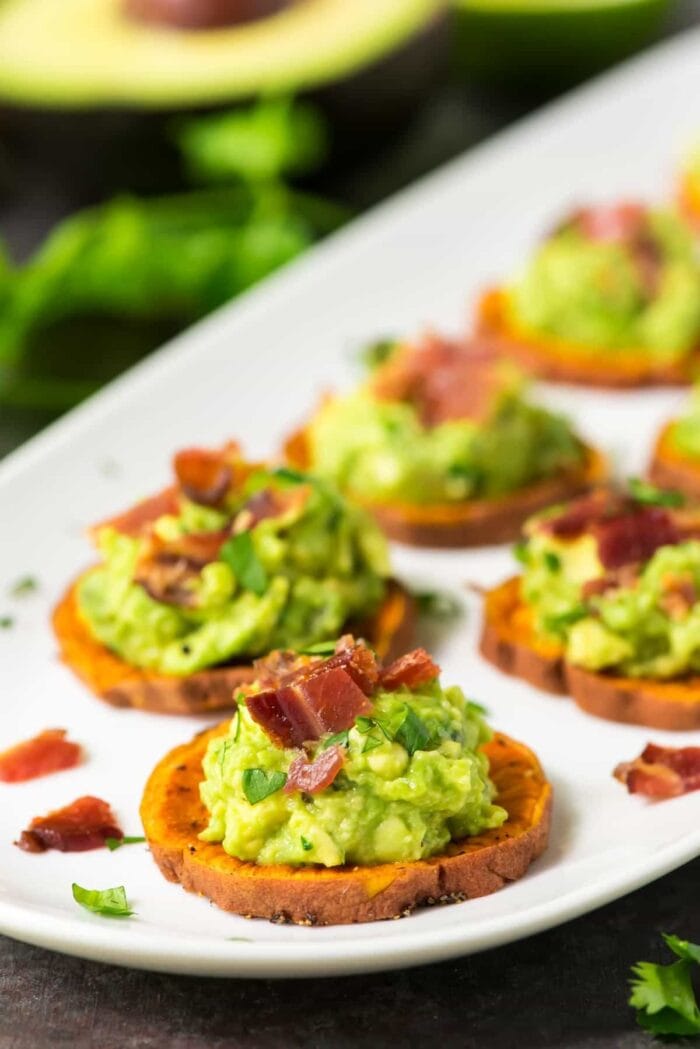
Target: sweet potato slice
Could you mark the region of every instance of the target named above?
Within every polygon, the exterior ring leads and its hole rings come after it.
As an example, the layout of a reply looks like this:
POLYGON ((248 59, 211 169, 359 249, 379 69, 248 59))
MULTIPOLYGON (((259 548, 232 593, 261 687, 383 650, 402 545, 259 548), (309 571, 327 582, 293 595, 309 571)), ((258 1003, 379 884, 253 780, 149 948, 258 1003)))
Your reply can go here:
POLYGON ((514 326, 508 314, 505 295, 502 290, 496 288, 485 291, 477 306, 476 329, 479 336, 485 339, 495 352, 518 361, 525 370, 541 378, 561 382, 608 388, 629 388, 664 385, 676 386, 691 383, 700 366, 700 347, 689 353, 685 359, 674 364, 660 365, 645 359, 645 351, 640 348, 636 353, 634 346, 622 353, 592 349, 551 336, 537 335, 523 331, 514 326))
POLYGON ((513 577, 486 593, 484 601, 482 633, 480 644, 481 655, 505 673, 522 678, 539 689, 556 694, 565 694, 567 690, 561 648, 558 644, 537 638, 533 629, 531 609, 521 600, 520 577, 513 577))
POLYGON ((207 824, 207 815, 199 796, 202 758, 210 739, 228 729, 225 723, 170 752, 156 767, 146 785, 140 813, 153 857, 166 878, 213 901, 219 907, 242 915, 304 925, 348 924, 404 916, 420 905, 452 902, 489 894, 521 876, 547 846, 550 824, 552 790, 533 752, 500 733, 484 748, 491 762, 491 775, 497 789, 497 802, 507 810, 510 818, 500 828, 451 844, 445 853, 424 861, 335 868, 256 865, 231 858, 219 844, 202 843, 197 835, 207 824))
POLYGON ((689 174, 685 174, 680 177, 678 187, 677 198, 680 211, 695 228, 700 232, 700 189, 697 184, 696 180, 690 178, 689 174))
MULTIPOLYGON (((78 612, 76 580, 68 589, 54 610, 53 625, 62 659, 97 696, 114 706, 135 708, 159 713, 199 715, 232 708, 235 688, 255 677, 252 664, 240 663, 216 667, 183 677, 165 675, 131 666, 92 637, 78 612)), ((388 585, 384 601, 375 615, 360 623, 348 624, 358 636, 363 636, 372 643, 381 658, 390 659, 401 654, 411 645, 415 623, 415 603, 409 592, 393 579, 388 585)))
MULTIPOLYGON (((594 449, 586 447, 583 465, 536 482, 508 495, 453 503, 422 504, 400 503, 363 503, 390 538, 410 545, 449 548, 487 545, 513 541, 518 538, 524 521, 534 513, 550 505, 572 498, 605 481, 607 477, 607 464, 602 455, 594 449)), ((300 429, 287 440, 284 451, 288 462, 299 469, 312 469, 306 432, 300 429)))
POLYGON ((601 672, 591 672, 565 662, 561 647, 537 637, 533 629, 531 612, 520 596, 520 577, 513 577, 485 595, 480 650, 484 657, 504 672, 520 677, 544 691, 570 695, 582 710, 605 719, 670 730, 686 730, 700 728, 700 677, 690 677, 677 681, 662 681, 628 678, 601 672))
POLYGON ((672 423, 668 423, 660 433, 653 451, 648 471, 649 480, 660 487, 677 490, 693 500, 700 500, 700 460, 696 460, 684 455, 675 445, 671 437, 672 423))

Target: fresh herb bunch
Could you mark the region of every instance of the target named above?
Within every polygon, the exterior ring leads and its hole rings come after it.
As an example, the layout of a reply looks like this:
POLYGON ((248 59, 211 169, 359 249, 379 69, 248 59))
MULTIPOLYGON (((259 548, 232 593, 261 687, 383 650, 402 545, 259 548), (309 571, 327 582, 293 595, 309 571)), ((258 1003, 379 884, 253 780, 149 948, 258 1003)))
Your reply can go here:
POLYGON ((664 965, 648 962, 639 962, 633 967, 632 990, 629 1004, 637 1010, 637 1019, 640 1025, 652 1034, 666 1037, 700 1035, 700 1014, 692 981, 692 973, 696 966, 700 966, 700 946, 681 939, 674 935, 663 934, 664 941, 677 958, 672 964, 664 965))
POLYGON ((78 337, 46 364, 47 351, 32 349, 43 331, 77 318, 100 316, 122 322, 167 322, 171 332, 205 315, 292 259, 348 217, 344 208, 289 187, 285 178, 308 173, 323 161, 327 144, 325 127, 317 113, 307 105, 277 98, 226 114, 182 120, 173 131, 186 171, 199 187, 169 196, 146 198, 123 196, 75 214, 58 225, 27 264, 15 268, 0 243, 0 404, 61 411, 99 387, 104 369, 97 366, 103 347, 90 347, 93 368, 82 366, 85 353, 78 337), (73 356, 80 357, 80 367, 70 367, 73 356))

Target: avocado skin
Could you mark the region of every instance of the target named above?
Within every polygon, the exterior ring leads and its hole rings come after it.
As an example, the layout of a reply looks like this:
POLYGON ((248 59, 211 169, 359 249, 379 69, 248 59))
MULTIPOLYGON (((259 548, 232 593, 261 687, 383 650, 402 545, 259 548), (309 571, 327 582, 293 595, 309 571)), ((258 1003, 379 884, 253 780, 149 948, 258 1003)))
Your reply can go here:
POLYGON ((669 0, 639 0, 628 2, 591 3, 589 7, 567 10, 555 0, 549 9, 536 10, 525 0, 514 0, 510 7, 488 9, 473 5, 467 0, 453 0, 454 58, 457 71, 478 82, 540 90, 545 85, 550 88, 568 86, 632 54, 651 40, 660 28, 669 6, 669 0))

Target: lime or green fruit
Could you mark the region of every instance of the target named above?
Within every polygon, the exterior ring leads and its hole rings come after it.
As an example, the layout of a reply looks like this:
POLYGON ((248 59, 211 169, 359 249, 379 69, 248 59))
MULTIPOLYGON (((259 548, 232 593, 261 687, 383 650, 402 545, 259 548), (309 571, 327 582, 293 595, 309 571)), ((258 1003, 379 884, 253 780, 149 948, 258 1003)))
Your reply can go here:
POLYGON ((457 59, 460 68, 475 78, 492 81, 527 83, 534 86, 548 82, 571 82, 608 65, 632 53, 647 42, 657 30, 671 0, 453 0, 457 59))
POLYGON ((445 6, 445 0, 301 0, 277 15, 247 25, 209 30, 185 31, 142 25, 124 17, 121 0, 4 0, 0 5, 0 99, 43 106, 131 105, 162 108, 219 102, 269 92, 295 92, 348 76, 386 56, 426 27, 445 6))

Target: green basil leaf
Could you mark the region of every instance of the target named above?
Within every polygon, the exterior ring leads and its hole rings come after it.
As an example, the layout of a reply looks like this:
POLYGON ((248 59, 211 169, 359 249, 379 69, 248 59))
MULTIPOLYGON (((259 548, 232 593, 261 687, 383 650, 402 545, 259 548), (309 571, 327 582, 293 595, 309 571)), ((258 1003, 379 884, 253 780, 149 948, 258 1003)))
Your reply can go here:
POLYGON ((686 500, 683 494, 679 491, 662 489, 639 478, 630 478, 628 483, 629 493, 635 501, 644 505, 675 508, 683 506, 686 500))
POLYGON ((248 801, 252 805, 256 804, 280 790, 286 784, 287 776, 284 772, 274 771, 269 773, 260 768, 245 769, 242 778, 243 790, 248 801))
POLYGON ((111 917, 130 917, 134 912, 129 907, 124 886, 120 886, 101 890, 84 888, 76 883, 72 883, 72 892, 74 900, 81 906, 95 914, 111 917))
POLYGON ((265 593, 268 582, 267 572, 256 554, 251 533, 247 531, 234 536, 225 543, 220 552, 220 559, 230 567, 237 581, 243 588, 261 596, 265 593))
POLYGON ((394 736, 395 741, 404 747, 410 757, 418 750, 427 750, 432 739, 431 732, 423 721, 411 707, 407 707, 405 716, 394 736))
POLYGON ((105 845, 110 851, 114 851, 125 845, 141 843, 145 843, 146 838, 142 836, 125 836, 122 838, 115 838, 109 837, 105 839, 105 845))

